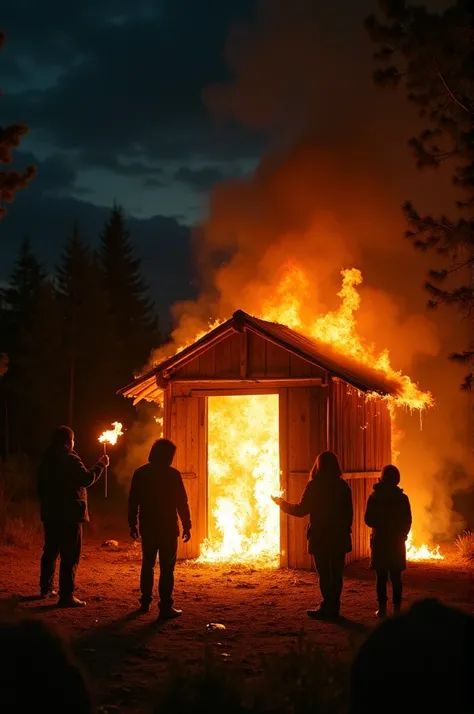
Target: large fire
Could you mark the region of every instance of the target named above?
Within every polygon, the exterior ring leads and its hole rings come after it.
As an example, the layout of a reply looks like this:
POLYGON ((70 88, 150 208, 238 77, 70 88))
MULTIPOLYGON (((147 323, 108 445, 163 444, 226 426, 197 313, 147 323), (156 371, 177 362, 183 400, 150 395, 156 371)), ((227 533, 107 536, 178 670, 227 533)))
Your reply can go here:
POLYGON ((280 494, 279 437, 279 414, 278 395, 264 395, 210 397, 208 401, 208 502, 211 515, 209 526, 209 539, 202 545, 200 561, 250 562, 254 565, 278 565, 280 546, 279 509, 275 508, 270 496, 280 494))
MULTIPOLYGON (((278 419, 272 400, 278 397, 251 397, 209 398, 209 483, 210 539, 203 545, 201 561, 277 562, 279 550, 279 513, 269 498, 279 490, 278 419), (248 424, 252 424, 252 432, 248 432, 248 424)), ((421 412, 433 405, 432 394, 423 391, 407 376, 391 367, 388 350, 378 351, 376 346, 365 341, 357 332, 356 315, 361 303, 358 287, 362 282, 362 273, 355 268, 342 270, 342 287, 338 295, 340 302, 338 309, 316 316, 307 304, 310 282, 303 265, 289 261, 283 268, 278 283, 264 294, 272 296, 255 303, 238 305, 258 318, 282 324, 331 347, 334 351, 380 373, 399 386, 399 395, 386 397, 391 408, 402 407, 421 412)), ((409 536, 408 553, 409 560, 442 559, 438 549, 431 550, 424 545, 417 549, 409 536)), ((206 328, 187 335, 187 339, 181 339, 176 351, 180 351, 223 322, 224 318, 211 320, 206 328)))

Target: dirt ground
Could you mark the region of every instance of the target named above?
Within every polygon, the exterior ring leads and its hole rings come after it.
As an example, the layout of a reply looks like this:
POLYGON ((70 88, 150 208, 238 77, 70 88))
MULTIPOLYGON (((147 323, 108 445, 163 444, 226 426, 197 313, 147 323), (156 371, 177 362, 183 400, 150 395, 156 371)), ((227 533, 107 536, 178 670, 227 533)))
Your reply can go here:
MULTIPOLYGON (((343 619, 336 624, 315 622, 306 618, 305 609, 318 601, 317 580, 314 573, 296 571, 270 570, 259 571, 229 566, 212 567, 190 563, 179 563, 176 574, 176 605, 184 609, 184 616, 179 620, 157 628, 155 608, 149 615, 139 615, 137 611, 140 549, 125 542, 115 549, 102 547, 102 542, 87 538, 77 580, 79 596, 87 600, 87 608, 74 611, 59 611, 53 603, 37 600, 39 545, 25 550, 0 548, 0 599, 6 601, 16 595, 20 596, 20 609, 26 614, 41 616, 58 627, 72 643, 78 658, 88 674, 102 712, 146 712, 153 691, 163 680, 170 660, 176 659, 192 664, 200 659, 206 642, 210 642, 217 657, 251 675, 258 673, 263 655, 284 649, 295 642, 302 628, 317 646, 338 657, 349 657, 355 645, 374 624, 374 577, 366 562, 347 567, 343 600, 343 619), (225 631, 208 632, 205 625, 215 622, 225 624, 225 631)), ((405 576, 406 606, 418 598, 432 597, 474 613, 474 573, 456 559, 454 551, 448 552, 445 562, 410 564, 405 576)))

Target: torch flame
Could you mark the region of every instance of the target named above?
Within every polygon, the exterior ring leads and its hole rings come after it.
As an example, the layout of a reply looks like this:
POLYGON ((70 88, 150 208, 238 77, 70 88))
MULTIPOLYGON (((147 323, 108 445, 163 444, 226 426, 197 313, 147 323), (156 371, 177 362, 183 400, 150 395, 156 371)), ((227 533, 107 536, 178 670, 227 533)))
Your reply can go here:
POLYGON ((106 430, 99 436, 98 441, 101 443, 107 443, 112 445, 116 444, 119 436, 123 435, 122 423, 117 422, 113 422, 112 425, 114 427, 113 430, 106 430))

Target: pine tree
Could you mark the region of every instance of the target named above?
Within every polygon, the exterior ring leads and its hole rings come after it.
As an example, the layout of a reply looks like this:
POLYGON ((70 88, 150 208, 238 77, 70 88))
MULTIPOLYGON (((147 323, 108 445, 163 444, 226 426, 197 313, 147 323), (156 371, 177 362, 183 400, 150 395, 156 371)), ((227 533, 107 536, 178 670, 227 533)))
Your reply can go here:
MULTIPOLYGON (((383 66, 375 72, 374 79, 380 86, 393 87, 404 85, 409 100, 417 106, 426 128, 408 141, 419 168, 436 168, 447 162, 451 162, 454 182, 461 193, 451 217, 421 215, 409 200, 405 203, 404 210, 409 226, 406 235, 416 248, 424 251, 433 250, 447 259, 449 265, 443 270, 430 270, 425 286, 430 296, 428 307, 435 308, 442 304, 455 307, 471 319, 474 313, 474 84, 473 80, 474 60, 471 2, 459 0, 441 13, 431 13, 425 7, 408 5, 402 0, 379 0, 385 25, 372 16, 365 21, 371 40, 379 47, 374 59, 383 66)), ((451 359, 464 363, 472 364, 474 360, 474 343, 463 352, 450 355, 451 359)), ((474 374, 472 368, 463 383, 463 389, 470 389, 474 374)))
POLYGON ((158 324, 153 305, 148 296, 148 289, 141 274, 141 260, 135 257, 122 209, 115 205, 112 210, 101 235, 101 249, 100 256, 111 307, 111 313, 121 349, 120 358, 120 379, 127 379, 134 370, 141 368, 146 361, 152 348, 159 344, 158 324))
POLYGON ((60 264, 57 269, 56 288, 62 316, 64 350, 66 357, 68 378, 67 415, 69 423, 86 425, 94 402, 100 403, 109 385, 110 364, 114 357, 113 335, 110 327, 108 297, 104 288, 98 259, 93 255, 82 239, 76 223, 60 264))
POLYGON ((66 420, 65 398, 67 380, 63 341, 63 324, 60 306, 52 281, 44 280, 39 289, 28 327, 24 331, 22 339, 22 350, 18 357, 18 371, 19 375, 13 396, 15 400, 13 412, 16 417, 16 441, 20 449, 33 456, 40 454, 49 440, 53 429, 66 420))
MULTIPOLYGON (((7 213, 6 208, 1 203, 12 203, 15 197, 17 191, 26 187, 36 174, 36 168, 30 164, 23 173, 14 170, 0 171, 0 219, 7 213)), ((6 127, 0 126, 0 164, 11 164, 13 150, 19 146, 23 138, 28 132, 28 127, 24 124, 17 123, 6 127)), ((0 32, 0 52, 5 44, 6 37, 4 33, 0 32)))
POLYGON ((45 278, 43 267, 32 250, 30 240, 26 237, 21 244, 17 261, 11 274, 7 288, 3 291, 3 299, 8 309, 10 319, 18 332, 22 330, 31 319, 32 311, 38 296, 38 292, 45 278))

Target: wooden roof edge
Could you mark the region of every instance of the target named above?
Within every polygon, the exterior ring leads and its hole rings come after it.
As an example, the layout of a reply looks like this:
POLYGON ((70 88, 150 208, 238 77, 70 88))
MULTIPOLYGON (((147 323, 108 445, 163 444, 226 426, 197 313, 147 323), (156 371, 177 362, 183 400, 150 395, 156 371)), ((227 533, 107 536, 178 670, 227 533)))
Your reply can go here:
POLYGON ((116 395, 135 396, 131 393, 141 384, 161 372, 163 376, 168 369, 176 364, 181 366, 183 362, 187 362, 195 356, 195 352, 201 347, 203 347, 202 352, 204 352, 214 344, 220 336, 224 337, 227 332, 233 329, 233 318, 230 318, 205 334, 198 340, 192 343, 182 350, 165 359, 138 377, 132 382, 117 390, 116 395))

